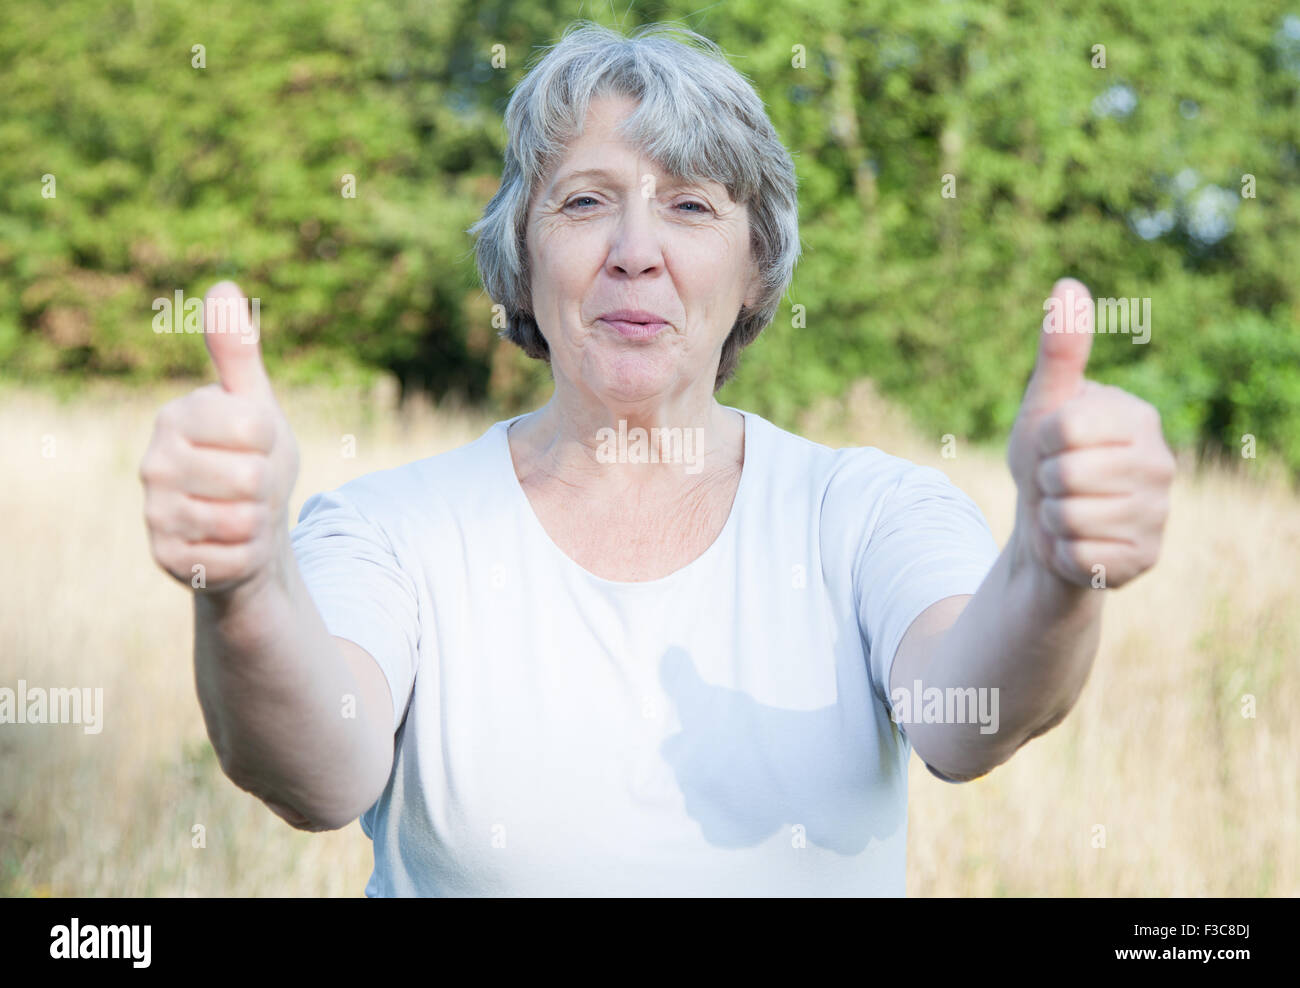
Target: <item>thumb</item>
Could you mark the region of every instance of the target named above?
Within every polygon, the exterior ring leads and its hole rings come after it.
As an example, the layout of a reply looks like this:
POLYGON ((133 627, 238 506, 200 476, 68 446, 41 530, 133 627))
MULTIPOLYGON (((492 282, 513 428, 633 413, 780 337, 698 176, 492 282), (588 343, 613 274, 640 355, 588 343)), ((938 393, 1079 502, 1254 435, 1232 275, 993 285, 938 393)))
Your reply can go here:
POLYGON ((234 282, 225 281, 213 286, 205 296, 203 311, 204 339, 223 388, 232 394, 272 396, 270 382, 263 365, 260 352, 260 318, 255 321, 251 318, 248 301, 234 282))
POLYGON ((1073 278, 1062 278, 1055 283, 1051 294, 1044 304, 1045 313, 1040 334, 1036 364, 1021 407, 1035 413, 1049 413, 1078 393, 1092 346, 1094 309, 1087 287, 1073 278))

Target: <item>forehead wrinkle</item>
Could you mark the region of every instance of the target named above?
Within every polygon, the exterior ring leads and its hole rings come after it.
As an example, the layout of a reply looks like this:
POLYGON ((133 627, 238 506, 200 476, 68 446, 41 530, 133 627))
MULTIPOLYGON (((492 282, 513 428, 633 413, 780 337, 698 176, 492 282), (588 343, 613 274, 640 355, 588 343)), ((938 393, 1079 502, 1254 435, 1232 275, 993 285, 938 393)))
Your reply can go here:
MULTIPOLYGON (((657 188, 677 189, 686 187, 713 188, 720 191, 730 197, 725 184, 715 179, 690 177, 668 171, 661 163, 649 159, 652 163, 657 188)), ((559 174, 548 186, 547 193, 551 194, 562 185, 591 178, 604 180, 615 186, 621 187, 625 185, 624 170, 617 170, 598 167, 592 167, 559 174)), ((643 153, 638 153, 638 163, 647 159, 643 153)), ((642 175, 632 184, 639 185, 644 176, 642 175)))
MULTIPOLYGON (((610 169, 599 167, 592 167, 562 172, 548 185, 547 193, 551 194, 562 185, 587 179, 598 179, 620 188, 626 184, 626 169, 610 169)), ((666 188, 678 188, 688 186, 698 186, 702 188, 713 186, 725 191, 725 186, 719 181, 708 179, 697 179, 672 173, 661 164, 650 159, 657 187, 666 188)), ((633 184, 640 185, 645 173, 638 167, 638 177, 633 184)), ((646 155, 638 154, 638 165, 647 160, 646 155)))

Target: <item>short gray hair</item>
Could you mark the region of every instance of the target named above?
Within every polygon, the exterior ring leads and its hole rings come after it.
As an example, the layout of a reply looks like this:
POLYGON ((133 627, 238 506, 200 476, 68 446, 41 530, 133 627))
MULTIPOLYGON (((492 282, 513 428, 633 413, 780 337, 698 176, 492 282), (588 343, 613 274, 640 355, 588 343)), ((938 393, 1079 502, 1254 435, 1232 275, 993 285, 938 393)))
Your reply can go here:
POLYGON ((549 361, 549 348, 533 317, 525 235, 531 199, 541 181, 563 156, 567 141, 581 129, 592 96, 629 96, 640 103, 619 132, 671 173, 692 182, 713 181, 725 186, 734 201, 748 206, 751 250, 763 286, 759 298, 741 311, 723 346, 714 391, 733 375, 741 353, 773 319, 799 256, 797 181, 792 157, 778 137, 754 88, 727 60, 719 45, 689 29, 664 22, 642 26, 627 37, 591 21, 576 21, 526 74, 513 91, 505 115, 507 138, 501 184, 479 220, 465 232, 478 235, 474 252, 485 292, 505 309, 506 325, 501 334, 532 357, 549 361))

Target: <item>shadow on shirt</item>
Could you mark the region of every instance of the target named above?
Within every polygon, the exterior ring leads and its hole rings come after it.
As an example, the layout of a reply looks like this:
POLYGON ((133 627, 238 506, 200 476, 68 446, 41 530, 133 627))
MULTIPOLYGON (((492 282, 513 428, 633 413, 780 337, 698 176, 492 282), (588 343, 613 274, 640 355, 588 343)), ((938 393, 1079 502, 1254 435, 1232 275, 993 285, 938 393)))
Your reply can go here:
POLYGON ((861 709, 845 709, 856 698, 841 691, 834 705, 809 711, 783 709, 760 703, 744 692, 707 683, 699 675, 692 657, 678 646, 665 651, 660 666, 661 683, 677 710, 682 729, 664 741, 659 750, 674 772, 690 817, 700 824, 705 839, 717 846, 737 848, 760 844, 783 826, 803 826, 808 841, 847 856, 864 850, 872 838, 883 839, 893 834, 906 818, 906 760, 898 758, 896 729, 887 715, 866 708, 879 702, 873 693, 859 698, 861 709), (898 779, 900 760, 905 778, 898 779))

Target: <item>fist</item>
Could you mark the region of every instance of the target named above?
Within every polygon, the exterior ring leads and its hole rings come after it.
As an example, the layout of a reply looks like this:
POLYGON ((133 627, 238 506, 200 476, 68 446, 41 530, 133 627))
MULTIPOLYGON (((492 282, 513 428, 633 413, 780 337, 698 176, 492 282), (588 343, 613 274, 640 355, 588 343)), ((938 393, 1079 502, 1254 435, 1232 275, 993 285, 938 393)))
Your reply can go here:
POLYGON ((153 558, 167 573, 198 591, 221 592, 230 590, 265 572, 287 544, 288 503, 297 474, 299 459, 296 441, 275 399, 261 359, 257 327, 252 325, 247 301, 232 282, 215 285, 203 300, 204 339, 220 380, 164 405, 157 415, 153 434, 138 471, 144 490, 144 512, 153 558))
POLYGON ((1062 319, 1049 312, 1040 334, 1037 361, 1010 438, 1007 460, 1018 490, 1015 532, 1033 563, 1073 585, 1118 588, 1156 563, 1167 515, 1175 461, 1163 438, 1159 414, 1152 405, 1121 389, 1088 381, 1083 376, 1093 339, 1092 301, 1086 288, 1074 279, 1062 279, 1053 287, 1054 312, 1065 313, 1062 319))

